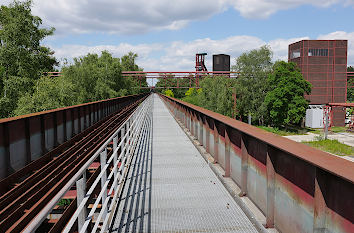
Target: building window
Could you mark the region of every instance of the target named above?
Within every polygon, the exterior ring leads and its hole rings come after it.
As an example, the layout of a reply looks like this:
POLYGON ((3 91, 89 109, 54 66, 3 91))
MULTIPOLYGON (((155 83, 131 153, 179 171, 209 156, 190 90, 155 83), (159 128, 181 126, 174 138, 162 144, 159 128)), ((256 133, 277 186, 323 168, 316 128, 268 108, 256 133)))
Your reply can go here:
POLYGON ((328 56, 328 49, 309 49, 308 52, 308 56, 328 56))
POLYGON ((293 51, 292 51, 291 55, 291 59, 297 58, 300 57, 300 50, 295 50, 293 51))

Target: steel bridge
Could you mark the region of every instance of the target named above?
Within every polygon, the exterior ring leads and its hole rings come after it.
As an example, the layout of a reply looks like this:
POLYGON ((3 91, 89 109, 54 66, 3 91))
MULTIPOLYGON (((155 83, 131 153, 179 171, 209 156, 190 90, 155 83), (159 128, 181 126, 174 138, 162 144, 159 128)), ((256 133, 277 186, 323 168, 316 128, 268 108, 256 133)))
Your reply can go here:
POLYGON ((354 163, 347 160, 267 132, 247 124, 170 97, 151 93, 111 99, 12 118, 0 119, 0 232, 224 232, 354 232, 354 163))

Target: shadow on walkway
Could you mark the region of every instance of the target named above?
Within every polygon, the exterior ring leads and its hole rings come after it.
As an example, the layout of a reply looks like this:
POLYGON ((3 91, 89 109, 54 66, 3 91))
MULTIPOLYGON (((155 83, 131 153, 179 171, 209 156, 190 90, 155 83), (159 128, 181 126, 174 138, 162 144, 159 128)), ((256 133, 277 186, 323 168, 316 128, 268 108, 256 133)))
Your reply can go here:
POLYGON ((152 119, 147 119, 147 124, 143 131, 143 132, 136 149, 123 191, 119 201, 118 208, 113 219, 113 223, 110 232, 151 232, 151 186, 152 178, 151 174, 152 170, 152 119))

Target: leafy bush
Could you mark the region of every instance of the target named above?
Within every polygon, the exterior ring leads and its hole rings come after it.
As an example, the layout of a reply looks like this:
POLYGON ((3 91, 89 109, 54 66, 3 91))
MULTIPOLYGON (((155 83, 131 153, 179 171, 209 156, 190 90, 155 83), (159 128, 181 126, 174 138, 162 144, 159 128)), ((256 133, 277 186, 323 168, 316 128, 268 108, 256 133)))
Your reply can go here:
POLYGON ((165 90, 165 92, 164 92, 166 96, 173 97, 174 97, 174 95, 173 91, 168 89, 169 90, 165 90))

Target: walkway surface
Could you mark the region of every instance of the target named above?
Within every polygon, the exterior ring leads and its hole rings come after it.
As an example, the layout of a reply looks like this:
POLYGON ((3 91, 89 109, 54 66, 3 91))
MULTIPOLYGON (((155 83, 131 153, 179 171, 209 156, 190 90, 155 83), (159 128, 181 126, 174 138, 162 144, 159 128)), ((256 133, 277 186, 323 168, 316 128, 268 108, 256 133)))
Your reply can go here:
POLYGON ((117 212, 114 219, 114 224, 111 228, 111 232, 258 232, 230 195, 177 123, 159 97, 154 94, 153 101, 153 122, 148 134, 142 140, 138 147, 138 152, 134 158, 117 212))

